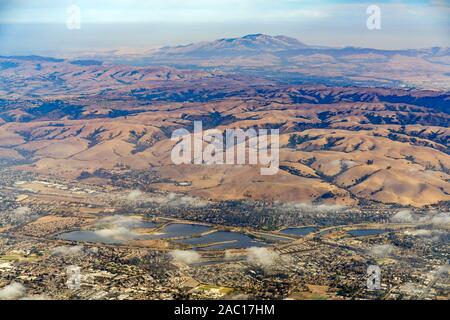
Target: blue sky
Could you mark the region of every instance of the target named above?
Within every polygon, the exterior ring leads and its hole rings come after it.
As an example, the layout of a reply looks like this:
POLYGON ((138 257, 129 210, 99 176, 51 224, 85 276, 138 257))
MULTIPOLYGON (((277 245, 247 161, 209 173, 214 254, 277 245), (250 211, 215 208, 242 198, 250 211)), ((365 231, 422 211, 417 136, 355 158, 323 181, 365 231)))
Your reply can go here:
POLYGON ((307 43, 337 46, 349 45, 382 48, 426 47, 431 46, 450 46, 450 0, 371 1, 301 0, 0 0, 0 52, 37 52, 44 51, 103 50, 121 47, 144 49, 151 46, 180 44, 226 37, 234 37, 252 33, 283 34, 296 37, 307 43), (381 7, 382 30, 369 31, 366 26, 367 15, 366 10, 371 3, 381 7), (67 8, 71 5, 77 5, 81 10, 81 30, 67 30, 65 23, 68 17, 67 8))

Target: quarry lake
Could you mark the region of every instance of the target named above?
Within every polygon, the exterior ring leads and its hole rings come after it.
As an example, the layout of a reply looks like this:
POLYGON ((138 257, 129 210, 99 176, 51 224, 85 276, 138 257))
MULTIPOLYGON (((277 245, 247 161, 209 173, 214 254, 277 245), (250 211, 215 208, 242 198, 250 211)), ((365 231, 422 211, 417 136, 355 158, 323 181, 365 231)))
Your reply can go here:
POLYGON ((61 234, 56 238, 71 241, 77 241, 98 243, 111 244, 120 244, 130 240, 146 240, 159 239, 182 238, 198 235, 211 230, 213 228, 207 226, 196 224, 185 224, 177 223, 169 224, 151 234, 152 229, 159 227, 157 223, 141 221, 143 222, 136 222, 135 224, 127 225, 127 229, 119 228, 108 228, 92 230, 86 230, 74 231, 61 234), (150 229, 148 234, 144 233, 140 234, 133 231, 133 229, 150 229))
POLYGON ((194 235, 201 234, 213 229, 211 227, 197 224, 189 224, 173 223, 175 224, 170 224, 153 234, 146 235, 146 239, 164 239, 175 238, 188 237, 194 235))
POLYGON ((95 231, 72 231, 74 232, 69 232, 61 234, 57 238, 59 239, 71 241, 91 242, 93 243, 116 244, 121 244, 127 240, 111 237, 103 236, 95 231))
POLYGON ((287 228, 280 231, 283 234, 297 236, 305 236, 317 230, 317 228, 313 227, 290 227, 292 228, 287 228))
POLYGON ((158 225, 150 222, 150 224, 134 226, 140 228, 150 228, 149 233, 136 233, 129 229, 127 233, 116 233, 114 229, 80 230, 60 234, 57 238, 62 240, 86 242, 110 244, 122 244, 132 240, 172 239, 179 243, 189 245, 196 250, 213 250, 236 249, 267 246, 266 242, 254 239, 250 236, 244 233, 228 231, 214 231, 212 227, 196 224, 189 224, 175 223, 167 225, 158 230, 158 225), (150 234, 152 228, 156 230, 150 234))
POLYGON ((257 247, 266 246, 265 242, 258 241, 245 234, 236 232, 224 231, 216 231, 218 232, 211 233, 204 236, 187 239, 178 241, 184 244, 192 245, 194 249, 203 250, 214 250, 235 249, 239 249, 253 247, 257 247))

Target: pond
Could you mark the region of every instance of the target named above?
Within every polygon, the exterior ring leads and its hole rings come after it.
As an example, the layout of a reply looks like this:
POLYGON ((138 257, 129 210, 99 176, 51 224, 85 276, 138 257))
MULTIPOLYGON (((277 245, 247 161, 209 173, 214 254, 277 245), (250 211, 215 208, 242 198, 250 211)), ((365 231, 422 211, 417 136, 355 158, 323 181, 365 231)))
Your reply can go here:
POLYGON ((236 249, 240 249, 252 247, 260 247, 267 246, 267 244, 263 242, 256 240, 245 234, 236 232, 226 231, 216 231, 218 232, 211 233, 204 236, 188 239, 178 241, 185 244, 192 245, 194 249, 203 250, 213 250, 236 249))
POLYGON ((62 234, 57 237, 59 239, 71 241, 79 241, 96 243, 113 244, 121 244, 125 242, 127 240, 113 237, 106 237, 101 235, 94 231, 72 231, 74 232, 69 232, 62 234))
POLYGON ((155 234, 149 235, 150 238, 155 239, 161 239, 176 238, 187 237, 195 235, 204 233, 213 229, 211 227, 197 224, 183 224, 173 223, 175 224, 170 224, 160 230, 155 234))
POLYGON ((143 221, 134 223, 127 222, 126 228, 120 226, 100 228, 93 230, 67 232, 60 235, 57 238, 70 241, 79 241, 109 244, 121 244, 131 240, 147 240, 158 239, 181 238, 197 235, 213 229, 211 227, 195 224, 170 224, 153 234, 138 234, 132 230, 135 229, 152 229, 158 226, 156 223, 143 221))
POLYGON ((281 233, 288 235, 299 236, 305 236, 313 232, 317 231, 317 228, 313 227, 293 227, 291 228, 287 228, 282 230, 281 233))

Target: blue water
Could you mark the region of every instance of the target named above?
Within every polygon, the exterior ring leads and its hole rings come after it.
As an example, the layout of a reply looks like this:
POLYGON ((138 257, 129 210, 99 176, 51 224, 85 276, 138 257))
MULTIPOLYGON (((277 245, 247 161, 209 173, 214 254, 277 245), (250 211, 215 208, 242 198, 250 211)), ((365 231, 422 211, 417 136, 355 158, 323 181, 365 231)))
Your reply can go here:
POLYGON ((170 224, 158 231, 158 234, 152 235, 148 235, 153 239, 166 239, 171 238, 188 237, 194 235, 203 233, 212 229, 211 227, 201 225, 193 224, 170 224))
POLYGON ((296 228, 287 228, 282 230, 281 233, 289 235, 300 236, 305 236, 317 230, 317 228, 313 227, 300 227, 296 228))
POLYGON ((79 241, 96 243, 113 244, 120 244, 124 242, 124 240, 120 240, 111 238, 106 238, 98 235, 93 231, 72 231, 74 232, 69 232, 59 235, 58 238, 63 240, 74 241, 79 241))
MULTIPOLYGON (((139 240, 162 239, 185 237, 196 235, 210 230, 213 228, 207 226, 191 224, 170 224, 165 227, 156 234, 143 234, 136 237, 131 237, 127 240, 139 240)), ((64 233, 58 236, 59 239, 71 241, 81 241, 97 243, 114 244, 120 244, 126 242, 126 240, 119 239, 115 239, 112 237, 107 237, 99 235, 93 230, 91 231, 76 231, 64 233)), ((156 223, 143 221, 138 221, 135 223, 127 223, 127 228, 131 229, 138 228, 154 228, 158 226, 156 223)))
MULTIPOLYGON (((89 230, 83 231, 78 231, 68 232, 58 236, 57 238, 70 241, 81 241, 97 243, 112 244, 120 244, 125 242, 125 240, 112 237, 107 237, 100 235, 93 230, 89 230)), ((117 222, 121 220, 117 220, 113 216, 111 220, 108 220, 106 217, 99 225, 99 230, 117 227, 121 225, 125 227, 130 230, 139 228, 147 228, 149 229, 157 227, 158 223, 153 222, 144 220, 141 218, 133 218, 127 219, 122 222, 117 222)), ((130 231, 130 235, 124 235, 128 238, 133 239, 144 239, 147 237, 144 235, 135 237, 133 233, 130 231)))
POLYGON ((204 236, 178 241, 182 243, 191 245, 195 248, 202 250, 214 250, 235 249, 239 249, 253 247, 259 247, 266 246, 266 244, 260 241, 255 240, 245 234, 241 233, 225 231, 219 231, 204 236), (231 242, 204 247, 197 248, 200 245, 205 245, 211 243, 226 242, 229 241, 233 241, 231 242))
POLYGON ((272 242, 270 243, 277 242, 290 241, 290 239, 282 236, 273 235, 265 234, 258 234, 258 237, 262 238, 265 241, 272 242))
POLYGON ((153 222, 136 219, 136 222, 129 223, 128 222, 127 227, 134 229, 141 228, 154 228, 158 226, 160 224, 153 222))

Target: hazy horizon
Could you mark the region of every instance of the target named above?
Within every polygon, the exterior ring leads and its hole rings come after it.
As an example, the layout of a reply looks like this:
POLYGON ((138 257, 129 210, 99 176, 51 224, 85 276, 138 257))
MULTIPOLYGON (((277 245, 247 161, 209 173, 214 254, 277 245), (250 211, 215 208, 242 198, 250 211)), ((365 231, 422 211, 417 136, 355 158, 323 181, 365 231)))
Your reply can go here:
POLYGON ((350 46, 384 49, 422 48, 435 46, 449 47, 450 9, 448 1, 437 0, 395 1, 384 1, 361 3, 353 0, 337 1, 328 0, 314 1, 279 0, 275 4, 271 1, 241 0, 215 1, 195 0, 185 1, 171 0, 165 1, 155 0, 144 3, 134 0, 110 1, 62 0, 57 3, 53 1, 7 0, 0 3, 0 54, 65 54, 73 52, 115 50, 123 48, 145 50, 159 46, 180 45, 223 38, 241 37, 247 34, 259 33, 294 37, 307 44, 339 47, 350 46), (381 30, 369 30, 365 24, 369 16, 366 11, 371 4, 377 4, 381 11, 381 30), (79 16, 80 28, 71 29, 66 26, 71 15, 69 7, 74 5, 81 11, 79 16))

